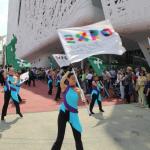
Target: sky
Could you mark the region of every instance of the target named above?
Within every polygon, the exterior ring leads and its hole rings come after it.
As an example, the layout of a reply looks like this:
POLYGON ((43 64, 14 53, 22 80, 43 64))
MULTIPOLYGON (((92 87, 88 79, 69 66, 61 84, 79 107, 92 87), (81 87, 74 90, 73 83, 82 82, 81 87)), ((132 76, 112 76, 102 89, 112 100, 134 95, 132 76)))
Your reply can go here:
POLYGON ((7 25, 8 11, 8 1, 10 0, 0 0, 0 36, 8 34, 7 33, 7 25))

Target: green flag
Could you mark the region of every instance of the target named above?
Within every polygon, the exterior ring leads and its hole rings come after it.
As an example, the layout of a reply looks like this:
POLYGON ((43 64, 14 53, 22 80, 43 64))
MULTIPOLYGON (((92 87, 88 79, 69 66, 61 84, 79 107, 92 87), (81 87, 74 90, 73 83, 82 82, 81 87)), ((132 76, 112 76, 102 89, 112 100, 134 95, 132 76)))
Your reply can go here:
POLYGON ((11 41, 6 47, 6 65, 13 66, 14 69, 16 70, 20 70, 21 68, 25 68, 29 67, 27 68, 31 67, 31 65, 28 61, 20 59, 16 57, 16 50, 15 46, 17 42, 17 40, 16 36, 13 35, 13 37, 11 41))
POLYGON ((26 60, 25 60, 18 58, 16 59, 17 65, 21 68, 30 68, 31 67, 31 63, 30 63, 26 60))
POLYGON ((94 57, 89 57, 88 60, 95 72, 98 76, 101 76, 103 71, 104 71, 105 67, 102 60, 100 58, 94 57))

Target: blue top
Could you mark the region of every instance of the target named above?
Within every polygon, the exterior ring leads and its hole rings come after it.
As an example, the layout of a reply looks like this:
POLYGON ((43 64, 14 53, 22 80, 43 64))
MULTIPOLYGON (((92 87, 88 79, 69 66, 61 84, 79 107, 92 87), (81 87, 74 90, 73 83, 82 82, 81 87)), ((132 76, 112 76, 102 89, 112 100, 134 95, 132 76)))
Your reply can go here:
POLYGON ((79 132, 82 132, 82 127, 79 119, 78 112, 78 104, 79 98, 78 94, 72 87, 68 86, 66 89, 66 91, 64 93, 64 101, 60 106, 60 110, 64 112, 67 110, 68 110, 70 115, 69 116, 69 121, 70 123, 73 127, 74 128, 79 132))
POLYGON ((4 91, 7 92, 5 91, 10 91, 11 93, 11 97, 13 101, 19 102, 18 96, 17 89, 16 85, 12 84, 13 83, 15 79, 14 80, 13 76, 8 75, 5 82, 4 91))
POLYGON ((56 87, 60 86, 60 81, 61 79, 59 75, 57 75, 56 82, 56 87))
POLYGON ((19 103, 18 93, 17 88, 17 86, 13 84, 11 84, 11 94, 12 100, 18 102, 19 103))
POLYGON ((19 94, 21 86, 20 81, 19 79, 16 85, 17 93, 19 94))
POLYGON ((10 86, 11 82, 15 81, 14 80, 13 76, 8 75, 5 82, 4 90, 5 92, 10 91, 10 86))
POLYGON ((97 86, 98 87, 93 86, 91 94, 91 98, 93 95, 94 94, 98 95, 98 97, 97 101, 102 101, 102 98, 100 92, 102 88, 99 82, 97 86))
POLYGON ((49 84, 53 82, 53 80, 51 76, 49 74, 48 76, 48 88, 50 88, 49 84))

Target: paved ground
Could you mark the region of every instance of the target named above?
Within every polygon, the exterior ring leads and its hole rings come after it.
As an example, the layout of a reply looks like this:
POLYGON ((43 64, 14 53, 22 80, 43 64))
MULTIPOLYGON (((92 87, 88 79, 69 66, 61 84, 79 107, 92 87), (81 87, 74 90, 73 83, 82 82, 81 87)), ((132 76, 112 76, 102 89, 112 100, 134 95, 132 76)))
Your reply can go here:
MULTIPOLYGON (((104 118, 98 113, 98 109, 99 108, 95 107, 95 112, 97 112, 93 117, 89 117, 86 110, 84 106, 80 102, 80 112, 79 114, 84 128, 83 137, 84 150, 146 150, 150 150, 150 111, 146 110, 143 108, 139 108, 132 104, 130 105, 116 105, 118 104, 122 104, 122 101, 115 99, 108 99, 103 101, 104 108, 106 112, 104 114, 104 118)), ((54 89, 54 95, 50 97, 47 94, 47 88, 46 84, 42 82, 38 82, 35 88, 31 87, 24 86, 21 91, 21 95, 24 100, 24 104, 21 104, 21 109, 24 115, 24 119, 21 119, 14 114, 15 112, 14 106, 10 103, 8 110, 8 114, 9 114, 6 118, 6 122, 0 122, 0 150, 40 150, 50 150, 53 143, 56 137, 57 131, 57 121, 58 111, 59 103, 57 103, 53 100, 55 93, 54 89)), ((74 141, 69 124, 67 127, 66 134, 63 145, 62 150, 75 150, 74 141)), ((3 103, 3 93, 0 93, 0 111, 3 103)))
MULTIPOLYGON (((83 138, 84 149, 87 150, 150 150, 150 111, 140 108, 136 107, 133 105, 116 105, 118 106, 112 105, 114 106, 105 106, 104 108, 106 112, 104 114, 104 119, 102 119, 102 116, 98 113, 92 117, 88 117, 86 109, 80 109, 80 114, 81 121, 84 127, 83 138)), ((30 113, 24 114, 24 118, 20 119, 15 115, 10 115, 6 118, 7 122, 0 122, 0 149, 3 150, 38 150, 49 150, 53 143, 55 139, 57 131, 56 125, 58 112, 56 110, 51 112, 35 113, 30 113)), ((63 146, 61 150, 75 150, 74 142, 71 129, 68 124, 67 128, 63 146)), ((97 106, 94 111, 97 112, 97 106)))

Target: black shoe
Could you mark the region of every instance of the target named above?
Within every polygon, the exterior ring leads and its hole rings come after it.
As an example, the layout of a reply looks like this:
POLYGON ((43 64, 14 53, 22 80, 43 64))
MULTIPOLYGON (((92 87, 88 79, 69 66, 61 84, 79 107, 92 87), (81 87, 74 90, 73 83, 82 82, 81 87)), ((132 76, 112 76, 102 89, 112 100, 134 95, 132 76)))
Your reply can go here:
POLYGON ((4 117, 1 117, 1 121, 5 121, 4 117))
POLYGON ((104 112, 104 110, 102 109, 99 111, 104 112))
POLYGON ((94 112, 90 112, 89 116, 91 116, 92 114, 96 114, 94 112))
POLYGON ((17 114, 22 118, 24 116, 20 113, 17 114))

